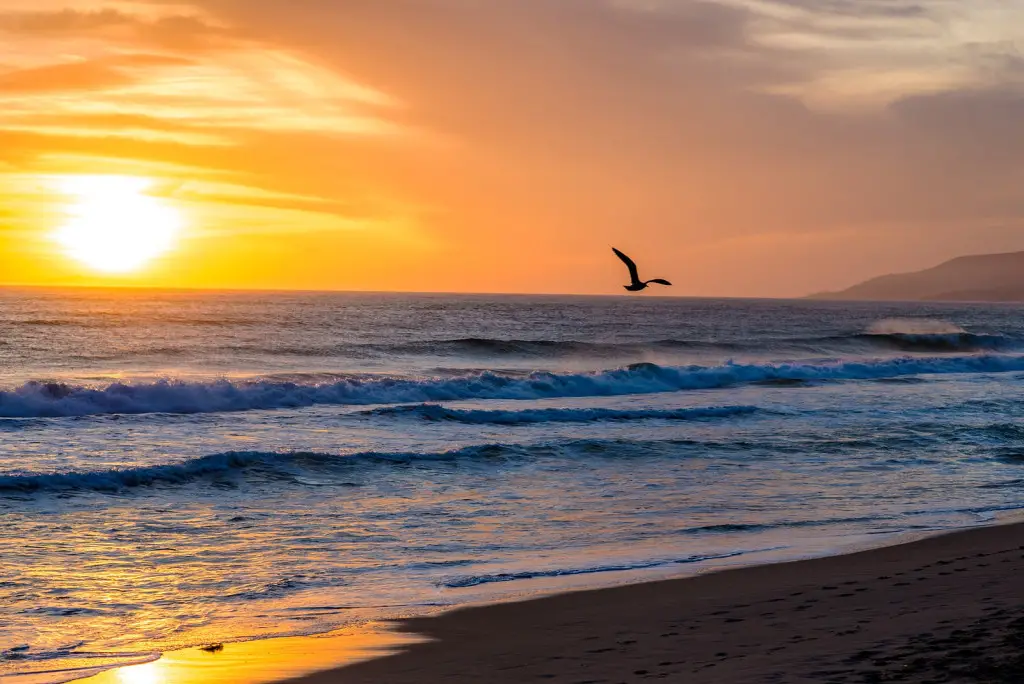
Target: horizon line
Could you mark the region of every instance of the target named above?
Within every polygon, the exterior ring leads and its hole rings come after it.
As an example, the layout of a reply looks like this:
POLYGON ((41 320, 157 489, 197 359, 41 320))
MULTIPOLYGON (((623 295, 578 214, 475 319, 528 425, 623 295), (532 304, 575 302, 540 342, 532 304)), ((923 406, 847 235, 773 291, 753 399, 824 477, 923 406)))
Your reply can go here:
POLYGON ((116 290, 146 292, 248 293, 301 294, 369 294, 476 296, 490 295, 494 296, 579 297, 609 298, 614 297, 636 299, 647 298, 665 299, 742 300, 766 300, 781 301, 806 299, 808 295, 788 297, 717 295, 688 295, 654 294, 634 295, 614 293, 529 292, 489 291, 409 290, 375 290, 284 288, 258 287, 253 288, 169 286, 98 284, 38 284, 0 283, 0 290, 116 290))

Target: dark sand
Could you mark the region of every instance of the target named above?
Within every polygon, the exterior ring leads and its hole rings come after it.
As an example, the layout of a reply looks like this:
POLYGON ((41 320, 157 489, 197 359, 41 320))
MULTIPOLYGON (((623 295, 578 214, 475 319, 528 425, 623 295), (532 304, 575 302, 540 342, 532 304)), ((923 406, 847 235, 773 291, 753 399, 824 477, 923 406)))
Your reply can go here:
POLYGON ((460 610, 437 617, 406 621, 400 628, 428 636, 435 641, 415 644, 399 654, 293 680, 307 684, 504 683, 554 682, 580 684, 664 681, 693 683, 848 682, 998 682, 1024 684, 1024 524, 978 529, 845 556, 726 571, 695 577, 559 595, 536 600, 460 610))

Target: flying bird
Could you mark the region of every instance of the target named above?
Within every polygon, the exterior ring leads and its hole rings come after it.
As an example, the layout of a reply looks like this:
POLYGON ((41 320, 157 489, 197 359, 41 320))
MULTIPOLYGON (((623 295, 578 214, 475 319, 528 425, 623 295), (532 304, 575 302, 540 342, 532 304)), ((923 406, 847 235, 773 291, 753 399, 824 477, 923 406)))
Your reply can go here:
POLYGON ((638 270, 634 261, 624 253, 613 247, 612 248, 613 252, 625 263, 629 270, 631 281, 629 285, 623 286, 627 291, 636 292, 646 289, 650 283, 655 283, 668 286, 672 286, 670 282, 664 279, 654 279, 646 281, 641 281, 638 274, 638 270))

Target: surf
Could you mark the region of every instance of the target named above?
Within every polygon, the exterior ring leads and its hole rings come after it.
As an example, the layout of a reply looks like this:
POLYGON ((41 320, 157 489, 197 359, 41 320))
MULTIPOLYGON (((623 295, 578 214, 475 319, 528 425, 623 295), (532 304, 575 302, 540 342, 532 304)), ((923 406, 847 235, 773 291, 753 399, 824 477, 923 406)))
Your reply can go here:
POLYGON ((522 374, 494 371, 475 372, 463 376, 425 379, 367 375, 310 384, 264 380, 222 380, 198 382, 171 379, 145 383, 113 383, 101 387, 51 382, 30 382, 11 390, 0 391, 0 418, 33 418, 158 413, 187 414, 306 408, 321 405, 353 406, 378 404, 383 405, 465 400, 523 400, 623 396, 724 388, 757 383, 802 383, 890 379, 926 375, 1011 373, 1024 371, 1024 355, 985 354, 937 357, 909 357, 822 362, 754 363, 728 363, 712 366, 662 366, 648 362, 602 371, 582 373, 537 372, 522 374))

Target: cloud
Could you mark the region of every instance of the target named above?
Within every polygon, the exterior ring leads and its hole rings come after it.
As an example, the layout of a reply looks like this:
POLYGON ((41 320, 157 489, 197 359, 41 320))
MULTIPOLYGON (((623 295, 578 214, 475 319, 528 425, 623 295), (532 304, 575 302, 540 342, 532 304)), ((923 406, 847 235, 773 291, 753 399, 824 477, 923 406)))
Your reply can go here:
POLYGON ((79 62, 12 71, 0 75, 0 92, 6 93, 17 92, 23 93, 93 89, 110 87, 128 83, 133 80, 130 76, 108 65, 95 62, 79 62))
POLYGON ((15 33, 48 34, 89 31, 117 26, 133 25, 137 20, 130 15, 118 10, 108 8, 92 11, 81 11, 70 9, 63 9, 58 11, 28 12, 10 12, 0 14, 0 30, 15 33))
POLYGON ((229 48, 237 45, 228 39, 222 27, 216 26, 198 14, 169 13, 141 14, 111 7, 96 9, 65 8, 54 10, 0 11, 0 32, 16 36, 52 39, 63 38, 81 39, 86 37, 116 41, 126 44, 179 51, 206 51, 229 48))
POLYGON ((56 91, 93 90, 127 85, 136 81, 140 78, 132 73, 132 69, 189 65, 189 61, 182 58, 148 54, 127 54, 105 59, 80 61, 26 69, 16 69, 0 74, 0 93, 40 93, 56 91))

